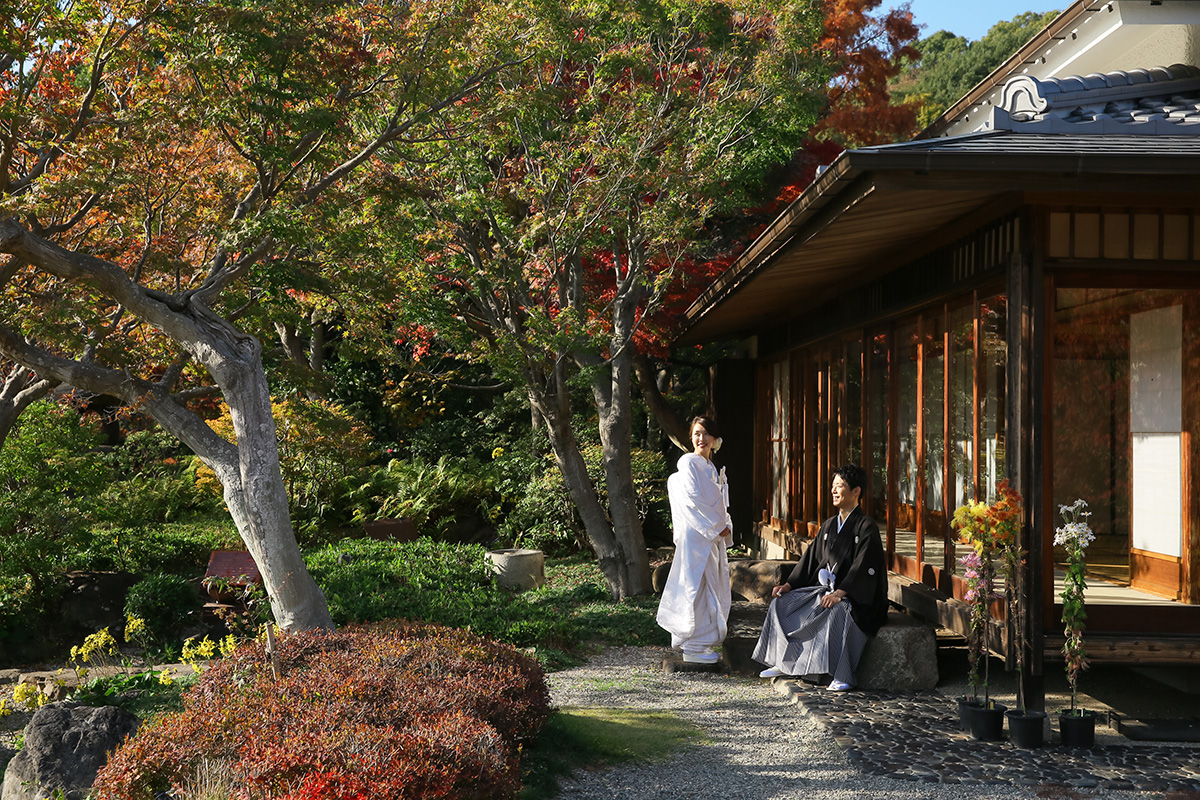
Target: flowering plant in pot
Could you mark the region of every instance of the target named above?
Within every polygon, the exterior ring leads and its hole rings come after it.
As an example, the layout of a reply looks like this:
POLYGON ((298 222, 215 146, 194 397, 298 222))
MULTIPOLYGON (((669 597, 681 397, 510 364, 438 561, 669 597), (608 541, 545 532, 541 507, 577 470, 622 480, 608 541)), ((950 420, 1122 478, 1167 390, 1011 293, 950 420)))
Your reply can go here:
POLYGON ((1071 692, 1071 708, 1060 711, 1060 727, 1063 723, 1063 717, 1091 717, 1078 704, 1077 696, 1079 674, 1089 666, 1083 636, 1086 620, 1085 599, 1084 594, 1086 587, 1084 550, 1096 538, 1086 520, 1090 513, 1087 502, 1078 498, 1071 506, 1060 506, 1060 512, 1064 520, 1064 525, 1055 529, 1054 545, 1064 548, 1066 556, 1066 570, 1064 586, 1061 596, 1065 640, 1062 651, 1071 692))
MULTIPOLYGON (((1014 575, 1019 568, 1021 557, 1018 534, 1021 522, 1021 502, 1019 494, 1005 480, 997 484, 998 498, 991 504, 977 502, 961 506, 955 512, 952 523, 959 532, 962 541, 971 545, 974 551, 959 559, 967 589, 963 599, 971 608, 970 634, 968 638, 969 682, 971 686, 973 703, 999 716, 1006 709, 990 699, 987 635, 991 615, 989 605, 995 594, 996 561, 999 557, 1006 575, 1014 575), (981 703, 978 695, 980 684, 983 688, 983 698, 981 703), (982 665, 982 681, 979 674, 982 665)), ((972 725, 972 732, 979 738, 999 738, 998 734, 980 737, 972 725)), ((1002 726, 1003 716, 988 724, 1002 726)), ((1010 592, 1014 578, 1008 577, 1007 582, 1010 592)))
POLYGON ((989 508, 988 514, 999 553, 999 574, 1003 580, 1006 613, 1005 622, 1013 650, 1017 677, 1016 708, 1006 712, 1014 743, 1024 747, 1038 747, 1042 744, 1045 712, 1027 710, 1025 706, 1025 669, 1028 646, 1026 611, 1022 590, 1022 571, 1026 554, 1022 545, 1021 530, 1023 519, 1022 497, 1006 480, 997 484, 999 497, 989 508))

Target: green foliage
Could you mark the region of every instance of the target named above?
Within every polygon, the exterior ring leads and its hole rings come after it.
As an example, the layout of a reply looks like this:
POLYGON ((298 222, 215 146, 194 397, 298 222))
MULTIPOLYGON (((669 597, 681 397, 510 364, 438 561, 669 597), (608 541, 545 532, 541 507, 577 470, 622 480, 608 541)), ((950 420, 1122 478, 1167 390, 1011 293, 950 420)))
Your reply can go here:
POLYGON ((99 442, 98 434, 72 409, 45 401, 34 404, 23 413, 0 453, 0 578, 27 577, 34 594, 45 591, 51 577, 67 570, 74 553, 85 539, 88 521, 94 517, 96 509, 94 499, 103 487, 107 474, 101 461, 91 451, 99 442))
MULTIPOLYGON (((511 542, 516 546, 540 549, 551 555, 562 556, 587 548, 586 533, 560 473, 549 455, 537 471, 531 469, 519 498, 501 522, 500 533, 502 540, 511 542)), ((631 452, 631 463, 638 515, 642 522, 644 535, 649 542, 664 537, 670 542, 670 514, 666 496, 667 467, 661 453, 634 447, 631 452)), ((580 448, 602 506, 607 507, 608 501, 602 447, 597 444, 587 444, 580 448)), ((518 461, 529 461, 523 456, 515 456, 518 461)))
POLYGON ((928 125, 988 75, 1058 15, 1057 10, 1043 13, 1025 12, 1008 21, 997 22, 980 40, 972 42, 942 29, 917 43, 916 48, 922 55, 921 60, 894 82, 893 96, 897 102, 903 102, 910 97, 924 96, 928 101, 919 121, 922 125, 928 125))
POLYGON ((127 527, 96 526, 92 529, 86 547, 80 550, 73 568, 95 570, 119 570, 141 575, 164 573, 198 577, 203 574, 212 550, 225 549, 242 549, 243 545, 232 522, 226 513, 209 516, 195 516, 183 521, 127 527))
POLYGON ((475 519, 482 525, 491 520, 499 513, 499 496, 489 475, 477 462, 465 462, 444 456, 434 464, 413 460, 392 460, 384 467, 376 470, 351 493, 355 521, 407 517, 411 518, 421 534, 436 537, 444 536, 451 526, 475 519))
POLYGON ((349 539, 306 556, 306 565, 324 591, 336 624, 404 618, 460 627, 521 647, 530 648, 550 666, 570 663, 571 653, 592 640, 618 644, 666 644, 666 634, 653 623, 658 599, 650 595, 613 602, 597 563, 586 557, 547 563, 545 587, 515 595, 494 585, 483 547, 439 542, 424 538, 406 544, 349 539))
POLYGON ((103 456, 112 478, 104 488, 100 503, 105 519, 115 526, 136 526, 151 522, 169 522, 199 513, 211 513, 220 509, 219 498, 199 487, 195 476, 202 463, 180 443, 160 428, 150 430, 130 432, 121 444, 103 456))
POLYGON ((196 590, 192 584, 179 576, 159 574, 148 576, 132 586, 126 596, 125 617, 136 617, 144 620, 151 640, 155 644, 161 645, 176 639, 185 627, 194 620, 201 604, 196 590))
POLYGON ((71 699, 84 705, 95 706, 111 705, 121 707, 143 719, 150 718, 159 713, 178 712, 183 710, 182 696, 184 691, 196 682, 195 674, 172 678, 167 672, 149 670, 132 674, 98 678, 87 681, 72 695, 71 699))
POLYGON ((521 746, 536 737, 549 713, 549 696, 540 666, 517 651, 468 632, 429 626, 401 624, 282 636, 279 641, 276 676, 261 644, 247 644, 206 670, 186 698, 184 712, 160 717, 126 741, 100 772, 95 785, 100 799, 137 800, 188 781, 202 762, 216 762, 249 794, 305 800, 345 797, 429 798, 499 800, 517 796, 521 746))
MULTIPOLYGON (((320 543, 323 534, 345 527, 351 521, 350 492, 374 455, 368 430, 337 404, 294 397, 272 400, 272 414, 275 423, 281 470, 288 494, 289 508, 297 534, 312 543, 320 543)), ((222 406, 222 413, 209 424, 219 435, 230 441, 236 440, 228 406, 222 406)), ((221 489, 210 468, 202 467, 199 471, 202 483, 215 495, 221 489)))
POLYGON ((614 764, 634 762, 651 763, 662 761, 681 749, 704 740, 703 732, 694 724, 671 713, 623 708, 592 708, 564 707, 551 715, 536 742, 526 751, 522 766, 524 787, 520 795, 521 800, 548 800, 559 795, 558 781, 581 769, 595 769, 614 764))

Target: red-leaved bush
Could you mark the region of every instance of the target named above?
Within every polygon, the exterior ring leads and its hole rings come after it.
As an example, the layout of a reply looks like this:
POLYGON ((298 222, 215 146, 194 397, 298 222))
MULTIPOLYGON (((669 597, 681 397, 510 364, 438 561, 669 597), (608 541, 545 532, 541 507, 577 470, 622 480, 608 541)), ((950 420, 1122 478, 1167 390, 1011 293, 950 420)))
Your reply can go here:
POLYGON ((549 698, 540 664, 512 648, 461 630, 429 625, 391 622, 377 625, 349 627, 336 632, 285 635, 278 642, 279 679, 275 678, 262 644, 243 645, 230 657, 212 665, 184 697, 185 711, 158 718, 125 742, 101 772, 94 787, 99 800, 150 800, 158 790, 179 790, 205 771, 219 770, 237 800, 357 800, 368 798, 440 798, 493 800, 514 797, 519 789, 519 745, 535 737, 549 714, 549 698))

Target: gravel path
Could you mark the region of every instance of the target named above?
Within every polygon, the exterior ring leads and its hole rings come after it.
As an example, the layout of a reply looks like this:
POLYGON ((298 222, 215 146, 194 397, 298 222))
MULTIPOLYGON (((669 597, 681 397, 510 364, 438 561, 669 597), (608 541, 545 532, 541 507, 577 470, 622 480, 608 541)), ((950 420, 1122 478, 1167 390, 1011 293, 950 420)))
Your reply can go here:
POLYGON ((763 680, 723 674, 662 672, 662 660, 670 651, 655 647, 624 647, 605 650, 580 667, 546 676, 555 706, 607 706, 670 710, 702 727, 712 742, 681 751, 665 763, 622 766, 578 774, 562 785, 562 800, 685 800, 689 798, 736 798, 742 800, 884 798, 888 800, 970 798, 974 800, 1007 800, 1011 798, 1121 798, 1178 797, 1153 793, 1101 791, 1054 786, 1025 789, 1007 785, 965 786, 937 785, 865 775, 852 766, 823 724, 802 711, 763 680))

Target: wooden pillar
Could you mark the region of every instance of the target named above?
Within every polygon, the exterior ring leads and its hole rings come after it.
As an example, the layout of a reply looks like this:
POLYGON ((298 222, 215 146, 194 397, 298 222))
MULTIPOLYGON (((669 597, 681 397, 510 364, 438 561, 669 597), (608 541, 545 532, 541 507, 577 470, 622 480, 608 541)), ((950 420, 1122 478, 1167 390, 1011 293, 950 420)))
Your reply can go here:
MULTIPOLYGON (((1043 710, 1045 705, 1045 688, 1043 675, 1044 559, 1051 556, 1043 546, 1043 494, 1045 490, 1042 460, 1046 446, 1045 414, 1052 408, 1044 399, 1046 350, 1044 338, 1047 334, 1045 320, 1046 293, 1040 256, 1031 248, 1022 247, 1011 257, 1008 269, 1008 287, 1006 441, 1006 477, 1023 498, 1025 514, 1022 536, 1027 555, 1017 588, 1025 605, 1025 626, 1029 647, 1025 654, 1024 702, 1028 709, 1043 710)), ((1014 643, 1008 643, 1007 654, 1010 662, 1015 655, 1014 643)))

